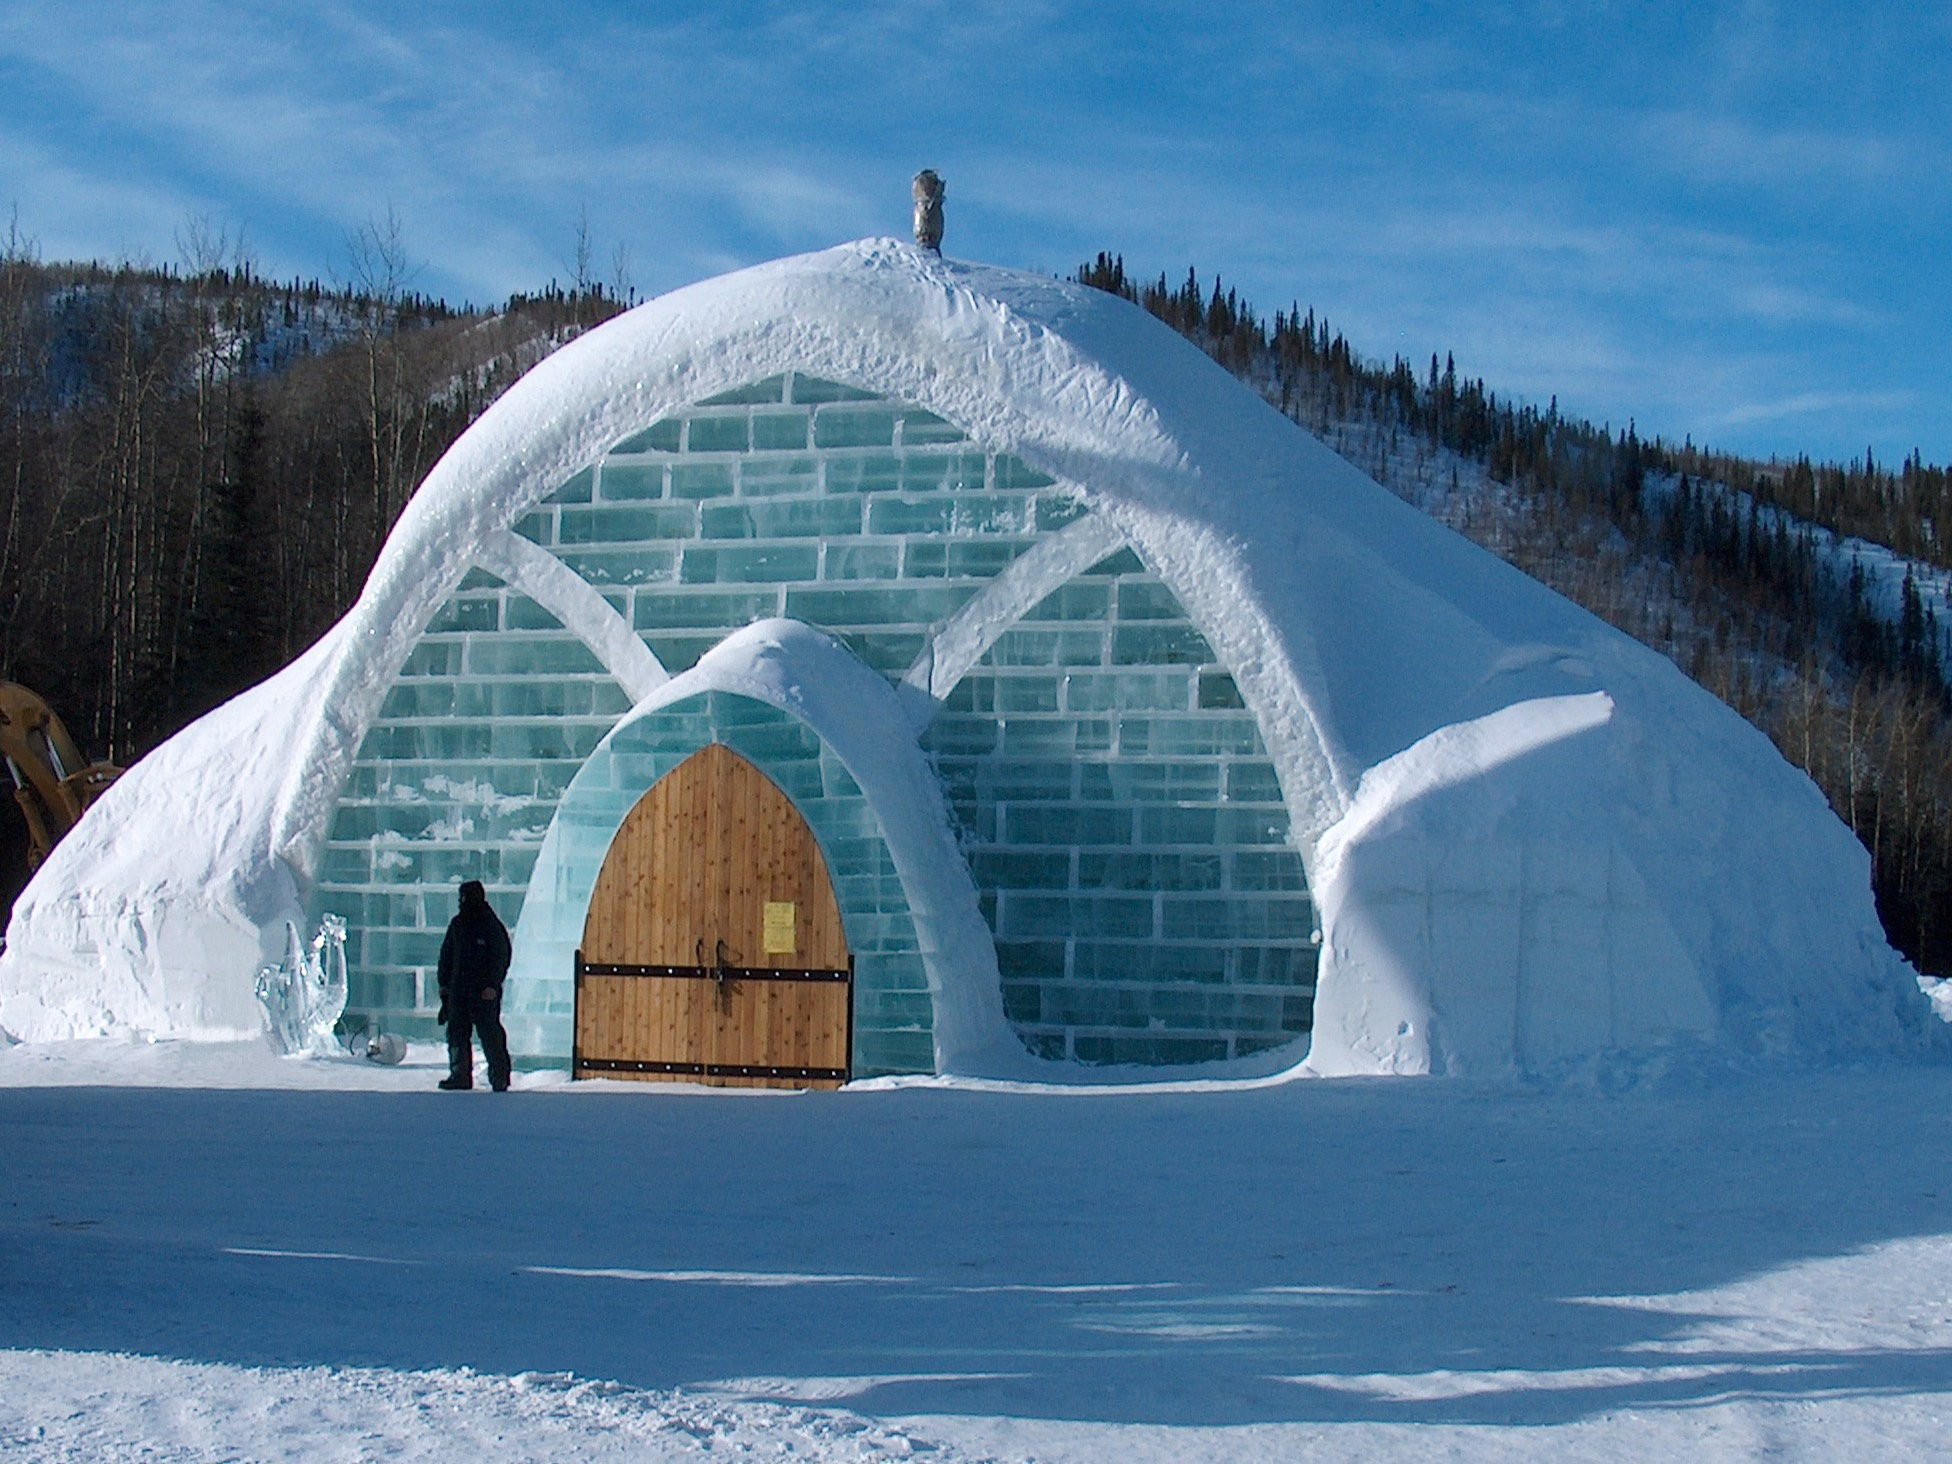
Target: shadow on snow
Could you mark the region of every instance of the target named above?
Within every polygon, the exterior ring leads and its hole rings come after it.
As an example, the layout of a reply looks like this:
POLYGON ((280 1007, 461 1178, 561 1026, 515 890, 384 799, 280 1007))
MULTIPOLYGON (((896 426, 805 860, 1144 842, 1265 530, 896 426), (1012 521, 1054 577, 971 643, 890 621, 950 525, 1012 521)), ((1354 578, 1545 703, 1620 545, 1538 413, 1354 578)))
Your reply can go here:
POLYGON ((1512 1096, 1448 1082, 1322 1082, 1246 1092, 1073 1097, 922 1090, 777 1099, 604 1092, 483 1096, 102 1089, 0 1091, 6 1241, 0 1251, 0 1346, 127 1352, 224 1363, 563 1372, 654 1388, 718 1385, 747 1397, 829 1401, 876 1414, 955 1413, 1199 1425, 1322 1420, 1551 1424, 1624 1408, 1686 1407, 1741 1396, 1811 1399, 1952 1388, 1946 1348, 1718 1346, 1710 1326, 1744 1320, 1725 1307, 1694 1315, 1617 1301, 1718 1288, 1785 1266, 1942 1231, 1952 1074, 1924 1069, 1810 1076, 1670 1094, 1512 1096))

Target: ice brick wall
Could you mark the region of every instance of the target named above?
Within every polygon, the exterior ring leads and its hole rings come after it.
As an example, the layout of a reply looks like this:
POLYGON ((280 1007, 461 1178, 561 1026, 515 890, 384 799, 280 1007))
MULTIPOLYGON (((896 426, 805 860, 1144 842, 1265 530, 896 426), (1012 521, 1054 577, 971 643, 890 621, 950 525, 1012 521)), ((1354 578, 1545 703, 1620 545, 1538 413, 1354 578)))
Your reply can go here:
POLYGON ((389 1030, 432 1035, 439 945, 461 880, 480 879, 506 923, 515 924, 542 839, 569 780, 629 705, 626 696, 587 648, 531 600, 474 571, 435 619, 385 698, 378 718, 361 746, 323 850, 314 912, 333 911, 348 918, 349 1009, 378 1018, 389 1030))
POLYGON ((774 615, 797 619, 832 632, 877 670, 899 678, 935 628, 1047 530, 1072 521, 1080 512, 1069 496, 1010 456, 982 452, 939 417, 832 384, 798 376, 771 380, 664 421, 630 439, 522 522, 517 529, 602 590, 673 673, 688 667, 732 628, 774 615))
MULTIPOLYGON (((1127 554, 1054 593, 958 687, 930 737, 1000 946, 1008 1008, 1033 1050, 1095 1061, 1183 1061, 1245 1053, 1305 1030, 1313 965, 1308 902, 1253 720, 1166 588, 1127 554)), ((701 404, 638 432, 524 518, 516 530, 588 581, 675 673, 737 627, 774 615, 825 628, 890 679, 900 677, 942 624, 1033 543, 1082 514, 1072 495, 1010 455, 987 452, 933 414, 815 378, 787 374, 701 404)), ((361 750, 328 839, 316 905, 350 917, 351 1004, 396 1030, 431 1031, 435 959, 458 879, 481 878, 511 927, 520 914, 541 839, 571 778, 625 709, 624 696, 587 648, 528 597, 477 570, 443 609, 401 672, 361 750)), ((534 1036, 556 1058, 555 1036, 543 1021, 534 1036)), ((929 1066, 926 1040, 901 1060, 929 1066)))
MULTIPOLYGON (((687 668, 732 629, 770 616, 787 615, 832 631, 873 667, 898 678, 935 628, 1043 533, 1078 516, 1070 497, 1012 457, 981 451, 941 418, 823 380, 780 376, 699 405, 635 435, 542 503, 517 529, 595 586, 673 672, 687 668)), ((350 1005, 399 1030, 432 1033, 435 962, 457 879, 480 877, 511 926, 520 914, 539 842, 569 779, 626 708, 624 696, 587 648, 530 598, 477 571, 442 611, 404 667, 363 745, 327 841, 316 906, 349 916, 350 1005)))
POLYGON ((1233 681, 1170 591, 1126 549, 1044 598, 953 690, 926 736, 961 822, 974 877, 996 938, 1006 1014, 1035 1053, 1098 1063, 1174 1063, 1244 1056, 1291 1041, 1311 1025, 1315 969, 1314 914, 1272 764, 1233 681))

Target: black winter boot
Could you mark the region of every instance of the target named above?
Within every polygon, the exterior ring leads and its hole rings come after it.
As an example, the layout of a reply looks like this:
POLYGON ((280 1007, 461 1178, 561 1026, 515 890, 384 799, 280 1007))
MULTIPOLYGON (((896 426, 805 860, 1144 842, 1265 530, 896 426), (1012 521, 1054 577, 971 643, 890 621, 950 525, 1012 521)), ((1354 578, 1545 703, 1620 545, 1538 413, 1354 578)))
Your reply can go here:
POLYGON ((449 1023, 447 1035, 447 1046, 449 1061, 449 1076, 438 1084, 439 1089, 448 1091, 467 1090, 472 1088, 473 1057, 470 1026, 463 1020, 449 1023))

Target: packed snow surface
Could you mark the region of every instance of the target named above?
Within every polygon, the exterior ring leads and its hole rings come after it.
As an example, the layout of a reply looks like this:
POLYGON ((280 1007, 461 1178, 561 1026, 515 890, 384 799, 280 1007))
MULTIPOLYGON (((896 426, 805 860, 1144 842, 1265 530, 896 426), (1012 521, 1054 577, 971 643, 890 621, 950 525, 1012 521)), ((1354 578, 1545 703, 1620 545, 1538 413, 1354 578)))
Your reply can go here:
POLYGON ((1952 1449, 1952 1069, 1896 1065, 1593 1093, 1360 1080, 1097 1092, 931 1080, 884 1082, 826 1095, 684 1091, 520 1076, 513 1095, 434 1093, 441 1053, 417 1048, 404 1069, 273 1057, 264 1046, 94 1041, 0 1050, 0 1153, 9 1182, 0 1233, 0 1449, 27 1460, 886 1459, 1023 1461, 1928 1459, 1952 1449))
MULTIPOLYGON (((1863 849, 1763 736, 1657 656, 1397 500, 1137 307, 1082 286, 952 261, 883 239, 781 261, 674 292, 589 333, 541 363, 453 446, 408 505, 354 610, 308 658, 180 735, 124 778, 21 896, 0 966, 0 1026, 29 1039, 97 1032, 212 1033, 248 1028, 250 976, 302 896, 351 759, 395 672, 434 612, 478 559, 507 565, 507 531, 535 503, 629 434, 684 405, 789 369, 918 404, 1072 487, 1173 588, 1256 712, 1311 880, 1324 938, 1311 1072, 1521 1074, 1587 1069, 1616 1055, 1726 1053, 1814 1060, 1942 1043, 1943 1034, 1877 922, 1863 849)), ((652 694, 661 669, 621 641, 598 597, 546 586, 634 694, 652 694)), ((909 725, 890 720, 887 782, 907 776, 909 725)), ((964 952, 931 976, 988 981, 964 952)), ((959 1010, 996 1000, 972 988, 949 993, 959 1010)), ((946 890, 953 870, 919 876, 946 890)))

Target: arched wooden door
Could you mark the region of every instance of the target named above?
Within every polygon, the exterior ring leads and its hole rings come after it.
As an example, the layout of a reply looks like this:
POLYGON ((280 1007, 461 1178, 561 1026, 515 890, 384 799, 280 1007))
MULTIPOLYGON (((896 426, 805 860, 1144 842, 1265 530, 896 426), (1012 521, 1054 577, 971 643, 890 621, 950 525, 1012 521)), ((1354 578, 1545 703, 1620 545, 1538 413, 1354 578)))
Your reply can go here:
POLYGON ((722 744, 710 744, 658 781, 624 818, 595 884, 577 963, 573 1077, 609 1077, 767 1087, 837 1087, 849 1077, 852 1030, 852 963, 827 865, 807 823, 785 794, 758 769, 722 744))

